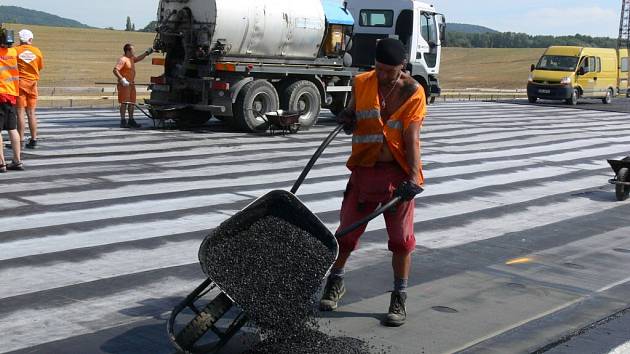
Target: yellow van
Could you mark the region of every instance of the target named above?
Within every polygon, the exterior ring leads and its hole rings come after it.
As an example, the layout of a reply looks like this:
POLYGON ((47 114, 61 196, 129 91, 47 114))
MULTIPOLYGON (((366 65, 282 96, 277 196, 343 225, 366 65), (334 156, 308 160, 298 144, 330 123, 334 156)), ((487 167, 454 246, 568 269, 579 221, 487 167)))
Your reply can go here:
POLYGON ((576 105, 579 98, 600 98, 607 105, 618 91, 619 77, 617 50, 612 49, 566 46, 551 46, 544 52, 537 65, 532 65, 527 89, 528 101, 533 104, 538 99, 565 100, 566 104, 576 105))
POLYGON ((630 97, 630 92, 628 91, 629 73, 628 68, 629 66, 628 49, 619 49, 619 72, 618 95, 626 95, 626 97, 630 97))

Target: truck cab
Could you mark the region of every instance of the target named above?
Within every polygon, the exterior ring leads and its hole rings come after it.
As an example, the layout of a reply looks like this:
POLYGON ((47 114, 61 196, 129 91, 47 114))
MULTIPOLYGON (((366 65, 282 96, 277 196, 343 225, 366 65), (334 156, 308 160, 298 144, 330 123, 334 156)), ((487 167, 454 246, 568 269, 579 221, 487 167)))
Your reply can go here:
POLYGON ((424 88, 428 98, 434 99, 441 94, 438 79, 441 57, 441 47, 445 39, 445 17, 435 11, 434 6, 415 0, 349 0, 345 4, 355 20, 355 24, 351 42, 348 47, 352 60, 352 65, 361 68, 370 68, 375 64, 374 51, 376 40, 391 37, 400 39, 408 49, 408 71, 424 88))

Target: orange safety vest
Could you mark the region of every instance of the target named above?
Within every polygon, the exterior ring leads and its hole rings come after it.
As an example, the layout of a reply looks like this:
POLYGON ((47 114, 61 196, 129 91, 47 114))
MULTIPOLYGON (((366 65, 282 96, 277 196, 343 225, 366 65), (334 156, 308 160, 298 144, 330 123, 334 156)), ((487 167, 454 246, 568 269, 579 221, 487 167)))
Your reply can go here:
POLYGON ((17 52, 15 48, 0 48, 0 94, 5 94, 13 96, 19 96, 19 75, 17 59, 17 52))
MULTIPOLYGON (((347 163, 348 168, 352 170, 355 166, 371 167, 376 163, 385 142, 396 161, 406 173, 410 174, 411 170, 406 158, 403 134, 412 122, 422 122, 426 113, 426 100, 423 87, 419 87, 414 94, 393 113, 385 124, 380 115, 380 101, 378 93, 378 82, 375 70, 355 77, 355 83, 354 90, 356 106, 355 110, 357 121, 353 135, 352 148, 352 153, 347 163)), ((419 170, 418 184, 422 185, 424 181, 421 164, 419 170)))
POLYGON ((21 78, 32 81, 38 81, 40 78, 40 72, 43 68, 43 56, 41 52, 37 47, 26 44, 15 47, 18 54, 18 66, 21 78))

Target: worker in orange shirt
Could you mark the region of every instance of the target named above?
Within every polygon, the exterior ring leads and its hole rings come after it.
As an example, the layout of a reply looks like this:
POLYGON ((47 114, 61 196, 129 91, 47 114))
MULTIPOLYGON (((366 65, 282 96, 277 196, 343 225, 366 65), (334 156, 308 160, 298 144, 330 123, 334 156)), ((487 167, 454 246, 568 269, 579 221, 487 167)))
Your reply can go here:
POLYGON ((2 147, 2 138, 0 133, 0 173, 8 172, 6 170, 24 170, 23 165, 20 159, 21 148, 19 135, 17 131, 17 118, 15 108, 16 101, 19 94, 19 75, 17 59, 17 52, 15 48, 11 48, 13 44, 13 32, 5 29, 0 25, 0 130, 7 130, 13 149, 13 162, 7 165, 5 159, 2 147))
MULTIPOLYGON (((346 165, 352 172, 346 188, 341 208, 339 230, 343 230, 375 211, 379 205, 387 203, 396 195, 403 200, 391 210, 385 212, 384 216, 388 237, 388 248, 392 253, 392 264, 394 276, 394 284, 388 312, 383 321, 383 325, 395 327, 404 325, 407 315, 406 301, 408 283, 411 267, 411 255, 416 246, 414 231, 414 197, 423 191, 421 186, 424 180, 421 166, 419 134, 426 112, 426 99, 423 87, 404 71, 407 62, 405 45, 397 39, 388 38, 378 41, 375 53, 376 62, 375 70, 355 76, 352 97, 348 106, 338 117, 339 122, 344 124, 345 131, 352 134, 352 153, 346 165)), ((351 254, 358 246, 359 239, 365 231, 367 224, 339 239, 339 255, 331 270, 320 303, 320 311, 334 311, 346 291, 344 280, 346 263, 351 254)))
POLYGON ((35 148, 37 144, 38 134, 37 118, 35 112, 37 104, 38 92, 38 82, 40 78, 40 72, 44 67, 44 60, 41 51, 36 47, 32 45, 33 39, 33 32, 27 29, 22 29, 18 34, 20 41, 20 45, 16 47, 18 55, 18 65, 20 76, 20 94, 17 103, 18 129, 21 141, 25 142, 25 115, 28 115, 28 125, 31 136, 29 141, 26 145, 27 148, 35 148))
POLYGON ((147 49, 142 55, 136 57, 134 51, 134 46, 131 44, 125 44, 123 48, 124 54, 118 61, 113 71, 118 81, 117 87, 118 93, 118 101, 120 105, 120 128, 139 128, 141 125, 136 122, 133 117, 136 100, 135 75, 136 77, 135 63, 140 62, 154 51, 152 48, 147 49), (125 117, 126 111, 130 119, 127 121, 125 117))

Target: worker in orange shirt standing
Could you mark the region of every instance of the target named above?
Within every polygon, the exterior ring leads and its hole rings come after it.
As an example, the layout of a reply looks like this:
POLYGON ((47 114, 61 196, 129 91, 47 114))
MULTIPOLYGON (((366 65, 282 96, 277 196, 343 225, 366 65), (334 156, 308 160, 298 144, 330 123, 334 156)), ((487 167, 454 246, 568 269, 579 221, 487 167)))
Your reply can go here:
POLYGON ((40 72, 44 66, 43 56, 39 48, 32 45, 33 39, 33 32, 27 29, 22 29, 18 34, 21 44, 16 47, 18 55, 18 65, 20 77, 20 93, 17 102, 18 131, 22 142, 25 141, 25 113, 28 117, 28 125, 31 136, 29 141, 26 145, 27 148, 35 148, 37 144, 38 134, 37 118, 35 113, 38 95, 38 82, 40 78, 40 72))
POLYGON ((2 138, 0 133, 0 173, 8 172, 6 170, 24 170, 23 165, 20 159, 21 148, 19 135, 17 131, 17 120, 15 106, 19 92, 19 75, 17 59, 17 52, 15 48, 11 48, 13 44, 13 32, 5 29, 0 25, 0 130, 7 130, 13 150, 13 159, 12 163, 7 165, 5 159, 2 147, 2 138))
POLYGON ((120 105, 120 115, 121 119, 120 124, 120 128, 139 128, 141 125, 134 120, 133 115, 136 101, 135 74, 136 76, 135 63, 141 61, 153 52, 152 48, 147 49, 142 55, 135 57, 134 48, 132 44, 125 44, 123 48, 124 54, 118 61, 113 70, 114 74, 118 80, 117 91, 118 89, 118 101, 120 105), (125 117, 126 111, 129 116, 128 122, 125 117))

